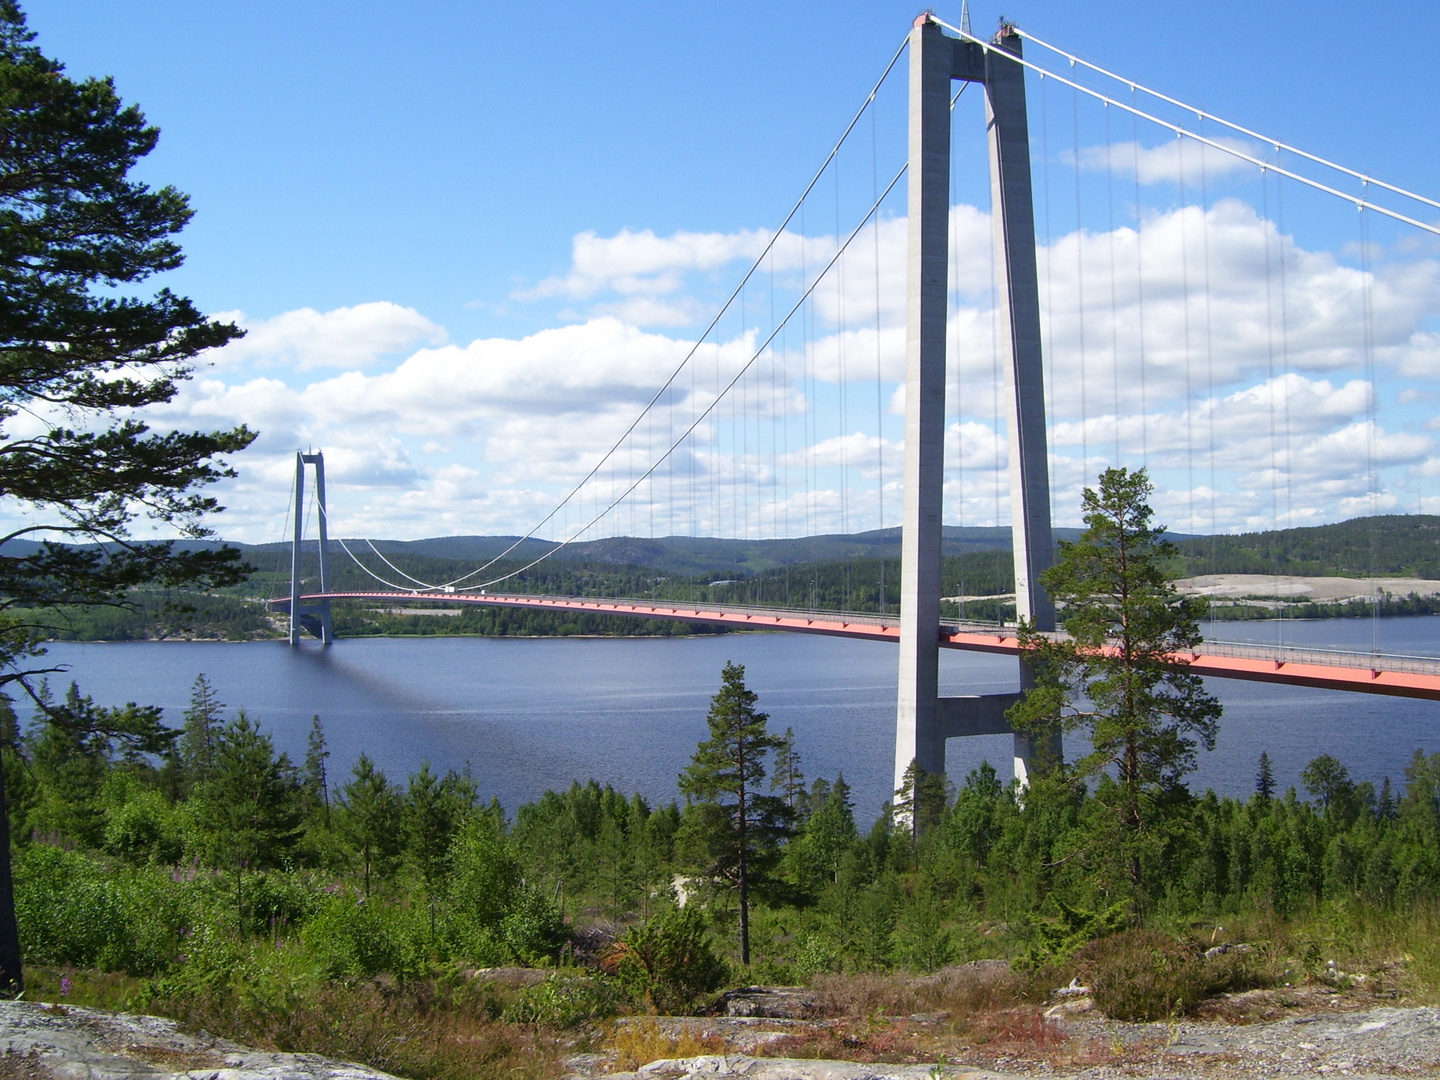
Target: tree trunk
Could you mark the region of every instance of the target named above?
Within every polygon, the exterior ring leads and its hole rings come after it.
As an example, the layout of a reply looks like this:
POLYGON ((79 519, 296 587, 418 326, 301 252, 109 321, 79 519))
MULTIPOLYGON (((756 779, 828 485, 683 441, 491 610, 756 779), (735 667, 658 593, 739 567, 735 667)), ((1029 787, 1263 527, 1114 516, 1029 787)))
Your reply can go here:
POLYGON ((748 909, 748 866, 747 807, 744 762, 743 755, 740 760, 739 777, 739 808, 738 831, 739 841, 738 864, 738 884, 740 915, 741 956, 743 964, 748 967, 750 963, 750 951, 748 909))
POLYGON ((0 997, 16 998, 24 989, 21 948, 15 910, 11 857, 10 826, 8 816, 8 798, 5 787, 3 763, 0 763, 0 997))

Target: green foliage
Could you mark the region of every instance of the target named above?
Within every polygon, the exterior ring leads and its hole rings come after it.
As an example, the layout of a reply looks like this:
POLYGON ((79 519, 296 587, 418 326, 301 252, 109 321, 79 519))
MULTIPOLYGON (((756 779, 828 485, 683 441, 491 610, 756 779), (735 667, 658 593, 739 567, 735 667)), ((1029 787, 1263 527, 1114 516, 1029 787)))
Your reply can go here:
POLYGON ((285 754, 276 755, 271 740, 241 711, 219 734, 216 745, 213 776, 196 787, 196 814, 200 829, 202 852, 212 865, 257 869, 285 865, 301 837, 302 808, 300 779, 285 754))
POLYGON ((514 958, 529 966, 538 966, 556 961, 563 946, 570 940, 571 934, 564 922, 562 913, 553 901, 536 888, 525 886, 517 892, 499 926, 499 937, 514 958))
POLYGON ((370 896, 372 872, 383 880, 390 878, 399 861, 404 839, 401 832, 403 796, 363 752, 354 765, 352 779, 339 790, 335 818, 337 831, 362 870, 365 896, 370 896))
POLYGON ((105 811, 102 846, 105 851, 134 865, 153 863, 168 866, 180 863, 185 849, 187 818, 183 810, 170 803, 158 790, 136 789, 122 802, 105 811))
POLYGON ((1124 903, 1118 903, 1102 910, 1089 910, 1071 906, 1058 896, 1052 896, 1050 901, 1057 914, 1040 918, 1034 921, 1032 940, 1019 962, 1022 967, 1033 968, 1065 962, 1089 942, 1116 933, 1126 924, 1124 903))
POLYGON ((711 946, 702 915, 696 908, 688 906, 660 911, 645 924, 631 928, 623 938, 614 961, 617 977, 633 996, 661 1014, 681 1014, 696 1007, 722 986, 728 975, 727 967, 711 946))
POLYGON ((1081 776, 1102 777, 1097 798, 1112 811, 1092 818, 1105 849, 1111 851, 1135 901, 1145 902, 1145 862, 1161 857, 1168 822, 1185 802, 1180 778, 1195 767, 1197 746, 1213 747, 1221 706, 1199 679, 1175 663, 1175 656, 1199 647, 1204 601, 1177 595, 1168 572, 1177 550, 1151 522, 1153 513, 1146 500, 1153 488, 1145 472, 1115 468, 1102 473, 1099 491, 1087 488, 1082 501, 1086 530, 1075 543, 1061 543, 1058 561, 1041 578, 1062 611, 1066 638, 1056 639, 1022 626, 1021 641, 1032 652, 1038 683, 1009 713, 1016 726, 1037 736, 1041 746, 1058 730, 1081 730, 1092 748, 1073 765, 1081 776))
POLYGON ((180 917, 177 897, 151 877, 116 878, 82 855, 41 844, 27 848, 15 857, 16 911, 28 962, 67 964, 110 971, 124 970, 143 975, 164 968, 172 960, 180 917))
POLYGON ((303 928, 302 940, 330 978, 369 977, 386 971, 402 979, 414 976, 423 969, 428 953, 428 928, 410 909, 375 903, 345 895, 336 895, 303 928))
POLYGON ((552 973, 541 983, 525 988, 504 1014, 505 1019, 515 1022, 537 1024, 559 1029, 571 1028, 585 1022, 608 1019, 618 1014, 625 1005, 625 994, 615 980, 597 972, 569 969, 552 973))
POLYGON ((682 841, 701 873, 710 880, 730 883, 738 899, 741 961, 750 963, 749 924, 750 891, 755 885, 763 886, 781 858, 783 841, 788 837, 794 814, 784 798, 760 793, 766 775, 766 758, 783 746, 783 740, 767 731, 768 715, 756 710, 757 696, 744 685, 744 667, 728 662, 722 673, 722 686, 713 699, 707 718, 710 737, 698 745, 691 762, 679 778, 679 789, 688 797, 682 841))

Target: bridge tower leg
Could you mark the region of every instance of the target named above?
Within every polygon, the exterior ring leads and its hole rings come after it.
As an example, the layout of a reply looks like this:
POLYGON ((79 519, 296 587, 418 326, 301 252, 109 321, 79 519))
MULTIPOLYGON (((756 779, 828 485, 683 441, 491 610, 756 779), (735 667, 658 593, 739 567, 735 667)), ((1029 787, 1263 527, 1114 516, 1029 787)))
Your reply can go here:
POLYGON ((945 747, 938 716, 938 683, 948 271, 948 215, 951 131, 949 97, 953 68, 953 40, 942 35, 939 25, 922 15, 910 33, 906 390, 905 448, 900 601, 899 680, 894 787, 898 790, 912 761, 928 774, 944 772, 945 747))
MULTIPOLYGON (((1003 26, 994 49, 986 52, 987 118, 996 263, 1004 268, 1004 286, 998 298, 1000 347, 1011 359, 1005 366, 1009 476, 1017 618, 1027 619, 1041 632, 1056 629, 1055 607, 1038 578, 1054 561, 1035 233, 1024 68, 1004 54, 1021 55, 1021 37, 1003 26)), ((1014 776, 1025 784, 1035 756, 1060 758, 1059 740, 1048 746, 1036 746, 1028 736, 1017 732, 1014 737, 1014 776)), ((1021 690, 1034 687, 1034 668, 1022 658, 1020 665, 1021 690)))
MULTIPOLYGON (((1054 610, 1037 577, 1053 560, 1033 212, 1023 68, 999 50, 1020 55, 1020 38, 1004 29, 990 49, 973 42, 946 37, 928 15, 917 19, 910 38, 905 495, 902 523, 901 626, 895 777, 897 791, 911 763, 930 774, 945 772, 945 739, 964 735, 1012 733, 1003 713, 1019 697, 1018 693, 941 699, 938 687, 939 624, 941 588, 950 152, 950 85, 957 78, 986 86, 996 257, 1004 272, 999 319, 1012 362, 1006 366, 1013 543, 1015 552, 1017 612, 1043 629, 1054 628, 1054 610)), ((1015 733, 1015 773, 1024 783, 1037 748, 1015 733)), ((1033 673, 1021 662, 1021 687, 1033 684, 1033 673)))
POLYGON ((306 606, 300 603, 301 585, 300 564, 303 545, 305 465, 313 465, 315 473, 319 550, 319 592, 330 592, 328 565, 328 521, 323 453, 318 451, 310 454, 297 452, 291 570, 289 644, 299 646, 302 629, 310 629, 326 646, 334 640, 332 616, 328 598, 306 606))

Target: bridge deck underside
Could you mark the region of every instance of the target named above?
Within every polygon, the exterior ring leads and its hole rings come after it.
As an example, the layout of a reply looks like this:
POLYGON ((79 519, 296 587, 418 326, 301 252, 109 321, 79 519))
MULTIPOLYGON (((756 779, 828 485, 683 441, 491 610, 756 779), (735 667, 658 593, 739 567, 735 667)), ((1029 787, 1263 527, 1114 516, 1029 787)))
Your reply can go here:
MULTIPOLYGON (((389 592, 334 592, 303 595, 300 602, 308 604, 326 600, 347 600, 412 604, 420 602, 501 607, 660 619, 896 642, 901 635, 897 616, 728 605, 670 603, 632 600, 513 594, 468 594, 389 592)), ((1225 642, 1206 642, 1205 651, 1177 655, 1192 673, 1206 676, 1434 700, 1440 700, 1440 658, 1384 656, 1225 642)), ((941 647, 1017 656, 1022 650, 1012 629, 984 625, 943 623, 939 628, 941 647)), ((289 599, 271 601, 276 608, 288 609, 289 599)))

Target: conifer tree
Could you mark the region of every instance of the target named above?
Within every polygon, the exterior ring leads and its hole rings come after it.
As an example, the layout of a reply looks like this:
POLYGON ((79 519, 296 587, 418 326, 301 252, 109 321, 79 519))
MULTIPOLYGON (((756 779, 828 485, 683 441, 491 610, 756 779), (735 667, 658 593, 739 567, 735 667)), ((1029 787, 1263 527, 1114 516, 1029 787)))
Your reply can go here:
POLYGON ((424 884, 429 902, 432 935, 435 929, 436 905, 450 870, 454 840, 465 825, 474 809, 477 797, 474 781, 468 776, 449 771, 443 778, 436 777, 427 759, 418 772, 410 777, 402 808, 403 829, 407 844, 407 852, 424 884))
POLYGON ((182 718, 182 729, 179 738, 180 759, 188 784, 192 786, 210 778, 214 768, 215 746, 219 733, 223 726, 223 711, 225 707, 203 673, 197 676, 192 688, 190 703, 182 718))
POLYGON ((325 829, 331 828, 330 805, 326 761, 330 755, 320 718, 316 713, 312 718, 312 725, 308 739, 303 774, 303 781, 306 793, 312 805, 322 811, 325 829))
POLYGON ((1262 751, 1258 760, 1256 780, 1256 794, 1262 802, 1267 802, 1273 797, 1274 785, 1273 769, 1267 751, 1262 751))
POLYGON ((365 896, 370 895, 372 872, 387 877, 400 853, 403 804, 400 794, 368 756, 362 753, 353 768, 352 778, 338 793, 338 831, 359 859, 362 868, 365 896))
POLYGON ((799 850, 799 862, 808 870, 828 882, 836 882, 844 856, 854 845, 858 838, 849 786, 841 772, 833 785, 818 778, 809 796, 810 813, 805 822, 803 833, 795 843, 799 850))
POLYGON ((947 782, 945 775, 929 773, 919 767, 913 759, 902 778, 902 786, 895 792, 894 811, 895 820, 906 829, 913 844, 921 834, 938 825, 945 811, 948 800, 947 782))
POLYGON ((195 799, 199 820, 206 835, 206 850, 212 864, 235 869, 237 880, 237 906, 240 902, 243 873, 248 869, 261 869, 281 865, 290 857, 301 835, 302 816, 300 779, 285 753, 276 755, 272 741, 241 709, 217 738, 213 774, 197 788, 195 799))
MULTIPOLYGON (((75 80, 37 48, 16 0, 0 1, 0 383, 0 491, 30 522, 0 538, 0 687, 16 682, 33 697, 33 677, 55 670, 40 660, 44 641, 63 620, 57 605, 125 605, 140 584, 218 586, 238 583, 248 571, 233 548, 179 550, 170 542, 138 542, 130 531, 136 517, 175 527, 183 537, 208 536, 203 518, 221 507, 198 489, 234 474, 222 457, 247 447, 255 435, 243 427, 218 432, 150 431, 138 411, 173 400, 198 354, 241 336, 237 326, 208 319, 190 301, 163 288, 147 298, 142 283, 184 261, 175 237, 193 214, 184 195, 170 186, 153 188, 128 174, 156 146, 158 132, 135 106, 124 107, 110 79, 75 80)), ((0 993, 20 993, 23 981, 7 835, 0 835, 0 993)))
POLYGON ((1082 729, 1092 749, 1075 763, 1077 774, 1100 779, 1099 797, 1111 812, 1112 835, 1096 837, 1097 852, 1120 857, 1135 901, 1143 901, 1142 858, 1159 844, 1158 824, 1185 794, 1181 777, 1195 767, 1197 746, 1212 749, 1221 707, 1199 678, 1185 671, 1186 655, 1202 642, 1198 622, 1206 610, 1203 599, 1179 595, 1168 570, 1179 551, 1152 522, 1153 512, 1147 500, 1153 488, 1145 471, 1111 468, 1101 474, 1099 489, 1083 491, 1084 531, 1076 542, 1061 542, 1058 560, 1040 579, 1063 613, 1064 638, 1055 638, 1023 625, 1019 634, 1037 669, 1037 684, 1008 714, 1017 727, 1045 740, 1059 730, 1082 729))
POLYGON ((803 817, 805 811, 806 793, 803 773, 800 767, 800 755, 796 749, 793 728, 787 727, 775 752, 775 770, 771 780, 771 790, 780 794, 796 819, 803 817))
POLYGON ((722 686, 713 699, 707 718, 710 737, 698 745, 690 764, 679 777, 679 788, 689 801, 683 828, 686 842, 707 878, 728 883, 738 896, 741 961, 750 964, 749 909, 752 889, 765 882, 780 856, 780 844, 788 836, 793 814, 783 798, 761 793, 769 756, 781 745, 781 739, 767 730, 768 715, 755 709, 759 697, 745 686, 743 666, 727 663, 722 673, 722 686))

